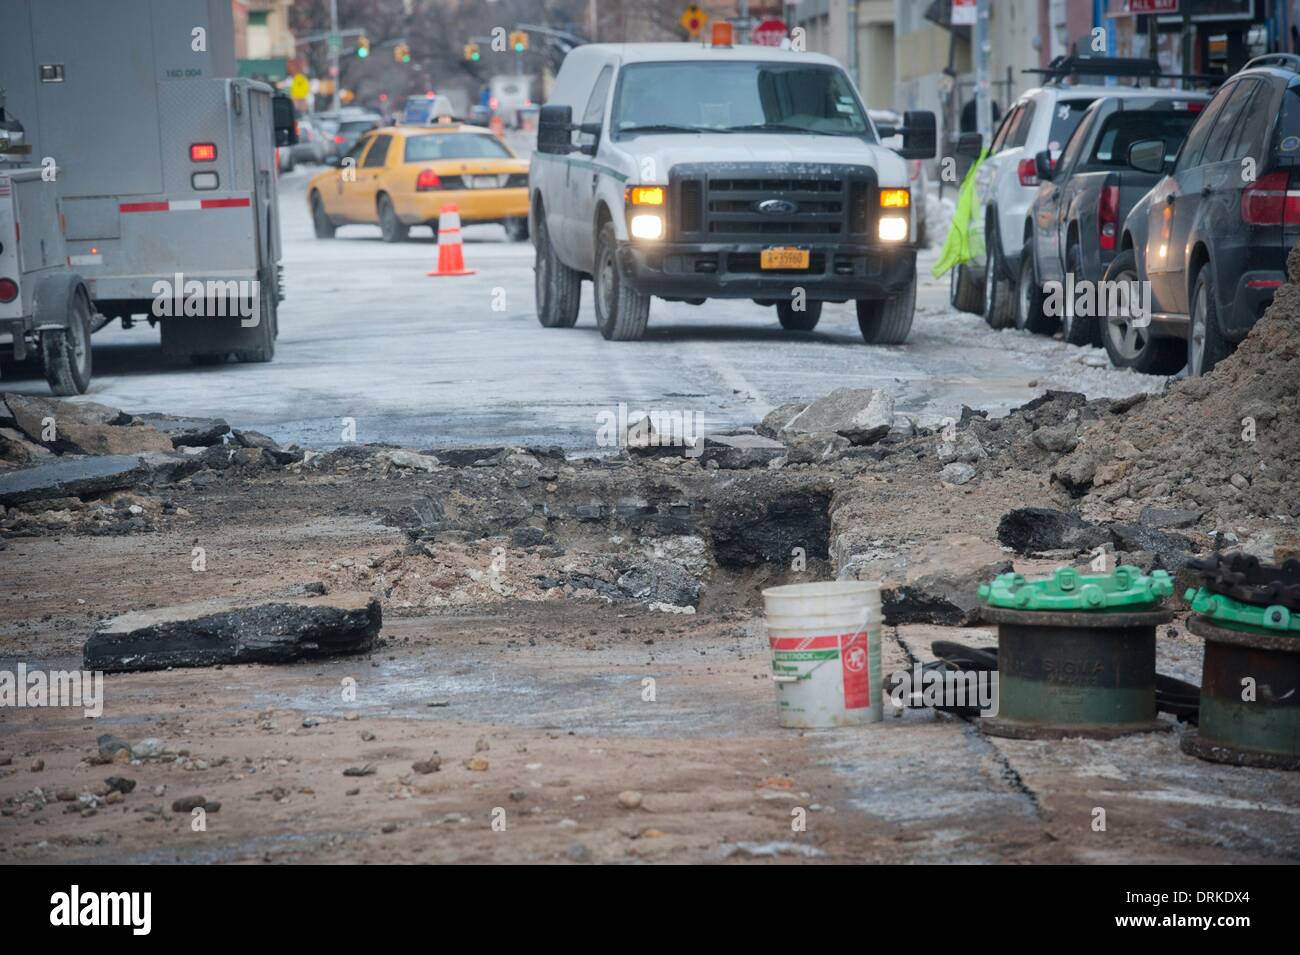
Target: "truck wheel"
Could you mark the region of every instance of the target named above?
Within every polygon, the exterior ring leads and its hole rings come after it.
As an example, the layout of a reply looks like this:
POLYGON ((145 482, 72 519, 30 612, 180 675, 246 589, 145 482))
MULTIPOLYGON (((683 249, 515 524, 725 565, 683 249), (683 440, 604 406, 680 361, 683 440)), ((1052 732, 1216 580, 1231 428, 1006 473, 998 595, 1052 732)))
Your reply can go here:
MULTIPOLYGON (((1063 338, 1067 343, 1076 345, 1101 346, 1100 326, 1104 320, 1099 318, 1079 316, 1073 314, 1073 306, 1069 303, 1065 303, 1060 321, 1063 338)), ((1076 282, 1083 278, 1083 268, 1081 248, 1076 240, 1068 245, 1066 262, 1067 272, 1074 275, 1076 282)))
POLYGON ((983 291, 977 282, 972 270, 964 263, 959 263, 950 270, 950 304, 959 311, 972 314, 981 314, 983 303, 983 291))
POLYGON ((613 222, 605 222, 599 233, 595 272, 593 278, 595 306, 598 326, 604 338, 613 341, 635 341, 642 339, 647 323, 651 295, 636 292, 624 282, 619 270, 616 258, 617 246, 613 222))
POLYGON ((1195 377, 1207 374, 1222 360, 1232 353, 1232 346, 1223 336, 1218 319, 1213 284, 1210 274, 1210 266, 1207 262, 1200 270, 1193 293, 1187 343, 1187 366, 1189 376, 1195 377))
MULTIPOLYGON (((1143 374, 1166 375, 1176 373, 1186 362, 1186 348, 1179 339, 1152 336, 1150 327, 1137 328, 1128 320, 1117 316, 1114 320, 1105 315, 1099 315, 1096 320, 1102 343, 1113 365, 1119 368, 1130 368, 1143 374)), ((1129 249, 1119 254, 1109 265, 1103 279, 1108 282, 1134 282, 1138 280, 1135 251, 1129 249)))
POLYGON ((1034 265, 1031 251, 1027 247, 1022 253, 1021 267, 1017 287, 1015 325, 1017 329, 1037 334, 1048 334, 1054 331, 1058 321, 1044 313, 1044 295, 1034 273, 1034 265))
POLYGON ((857 300, 856 307, 859 326, 864 341, 869 344, 902 344, 906 341, 912 325, 916 294, 917 280, 915 274, 904 292, 885 300, 857 300))
POLYGON ((383 241, 387 243, 404 242, 409 238, 409 226, 402 223, 396 214, 389 196, 381 193, 378 200, 378 213, 383 241))
POLYGON ((822 301, 807 301, 803 310, 799 311, 794 309, 792 303, 786 302, 778 302, 776 306, 778 318, 783 329, 790 331, 810 331, 814 329, 819 321, 823 305, 822 301))
POLYGON ((503 225, 508 241, 515 242, 525 242, 529 237, 528 218, 520 217, 513 217, 504 220, 503 225))
POLYGON ((254 348, 236 351, 235 356, 238 361, 248 363, 265 363, 273 360, 275 351, 275 335, 277 319, 277 308, 275 292, 266 282, 261 282, 259 323, 254 330, 254 348))
POLYGON ((325 211, 322 201, 318 193, 313 192, 311 201, 313 225, 316 238, 321 239, 331 239, 335 237, 336 226, 325 211))
POLYGON ((986 231, 991 233, 988 240, 984 284, 984 294, 983 313, 986 323, 992 328, 999 329, 1011 327, 1015 323, 1016 305, 1012 283, 1004 277, 1004 270, 998 238, 994 227, 986 231))
POLYGON ((64 327, 42 331, 40 338, 45 377, 54 395, 62 396, 84 394, 88 387, 92 376, 91 321, 91 307, 85 289, 78 283, 70 290, 61 295, 52 288, 38 290, 37 315, 38 323, 57 322, 64 327))
POLYGON ((581 290, 581 274, 561 263, 550 243, 544 212, 539 209, 534 239, 535 249, 535 303, 539 322, 545 328, 572 328, 578 318, 581 290))

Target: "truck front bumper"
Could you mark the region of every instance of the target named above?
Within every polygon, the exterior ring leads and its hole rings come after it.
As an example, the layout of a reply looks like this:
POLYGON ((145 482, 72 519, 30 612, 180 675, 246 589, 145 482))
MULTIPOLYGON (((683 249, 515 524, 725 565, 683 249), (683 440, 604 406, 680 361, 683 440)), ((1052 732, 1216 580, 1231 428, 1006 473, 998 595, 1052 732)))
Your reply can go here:
POLYGON ((904 291, 915 277, 916 248, 907 245, 887 248, 860 245, 790 243, 810 250, 810 267, 805 270, 762 270, 759 254, 779 243, 707 243, 703 244, 620 242, 617 257, 622 279, 638 292, 675 299, 742 298, 789 300, 800 287, 808 299, 830 301, 885 299, 904 291))

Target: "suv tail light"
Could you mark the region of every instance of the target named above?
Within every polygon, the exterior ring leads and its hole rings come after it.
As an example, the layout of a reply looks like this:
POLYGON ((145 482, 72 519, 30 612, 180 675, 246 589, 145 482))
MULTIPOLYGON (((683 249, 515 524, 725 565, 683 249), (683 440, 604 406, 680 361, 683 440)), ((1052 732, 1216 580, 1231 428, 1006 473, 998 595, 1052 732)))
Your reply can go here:
POLYGON ((17 297, 18 291, 17 283, 13 280, 8 278, 0 278, 0 303, 10 303, 17 297))
POLYGON ((434 170, 430 169, 424 169, 419 173, 416 184, 416 192, 439 190, 443 187, 440 178, 434 170))
POLYGON ((1099 199, 1098 214, 1099 245, 1102 250, 1111 251, 1115 250, 1119 219, 1120 191, 1118 185, 1108 185, 1103 188, 1099 199))
POLYGON ((1017 168, 1018 177, 1021 185, 1027 187, 1035 187, 1039 185, 1039 181, 1036 169, 1035 160, 1031 157, 1019 161, 1017 168))
POLYGON ((1244 188, 1241 197, 1241 216, 1244 222, 1253 225, 1300 225, 1300 190, 1289 190, 1289 173, 1284 170, 1277 170, 1266 174, 1244 188))

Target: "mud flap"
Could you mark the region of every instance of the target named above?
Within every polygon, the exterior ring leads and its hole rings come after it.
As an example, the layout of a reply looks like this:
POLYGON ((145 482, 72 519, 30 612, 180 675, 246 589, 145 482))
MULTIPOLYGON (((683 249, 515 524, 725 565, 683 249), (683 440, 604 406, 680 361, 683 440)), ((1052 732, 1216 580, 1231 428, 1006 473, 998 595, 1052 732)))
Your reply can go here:
POLYGON ((244 327, 239 316, 200 318, 199 317, 163 319, 160 323, 162 352, 166 358, 186 358, 193 356, 224 355, 232 352, 251 351, 262 345, 261 330, 258 326, 244 327))

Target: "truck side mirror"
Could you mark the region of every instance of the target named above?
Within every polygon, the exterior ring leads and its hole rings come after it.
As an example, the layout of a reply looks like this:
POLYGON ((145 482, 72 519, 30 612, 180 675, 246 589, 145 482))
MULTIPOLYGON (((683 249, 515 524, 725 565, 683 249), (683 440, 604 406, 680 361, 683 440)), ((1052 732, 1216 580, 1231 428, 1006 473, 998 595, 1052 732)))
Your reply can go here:
POLYGON ((287 95, 277 94, 272 97, 272 113, 275 141, 276 147, 285 147, 294 145, 298 143, 296 116, 292 100, 287 95))
POLYGON ((1133 168, 1139 171, 1156 174, 1164 173, 1165 167, 1165 145, 1163 140, 1154 139, 1138 141, 1130 146, 1128 154, 1128 164, 1133 168))
POLYGON ((929 111, 907 111, 904 115, 904 125, 893 132, 903 134, 903 146, 895 151, 905 159, 933 159, 937 153, 936 117, 934 113, 929 111))
POLYGON ((541 106, 539 113, 537 151, 541 153, 564 155, 576 150, 572 142, 572 109, 569 105, 555 104, 541 106))
POLYGON ((1034 160, 1036 174, 1040 181, 1051 181, 1054 175, 1054 165, 1050 150, 1044 150, 1035 154, 1034 160))
POLYGON ((955 147, 955 155, 960 158, 968 159, 972 162, 978 158, 983 147, 982 136, 979 132, 966 132, 959 135, 955 147))

